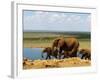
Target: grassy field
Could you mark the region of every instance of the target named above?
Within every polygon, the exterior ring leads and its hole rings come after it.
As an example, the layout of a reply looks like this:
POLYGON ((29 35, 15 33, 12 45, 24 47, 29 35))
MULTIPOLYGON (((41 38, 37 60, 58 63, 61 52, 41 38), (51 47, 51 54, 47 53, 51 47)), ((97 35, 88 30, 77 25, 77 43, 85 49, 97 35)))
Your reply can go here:
MULTIPOLYGON (((41 40, 24 40, 24 45, 22 46, 32 48, 32 47, 35 48, 33 47, 37 48, 48 47, 52 46, 52 44, 53 40, 48 41, 44 40, 45 41, 41 40)), ((90 40, 80 40, 79 38, 80 48, 90 48, 91 44, 90 46, 90 40)))
POLYGON ((52 32, 54 33, 48 32, 24 32, 23 41, 23 47, 35 48, 33 47, 38 48, 48 47, 52 46, 53 40, 60 36, 69 37, 76 37, 78 40, 80 44, 80 48, 90 48, 91 43, 90 45, 91 42, 90 41, 90 34, 88 33, 79 32, 75 33, 71 32, 64 33, 63 31, 63 33, 59 32, 61 33, 55 32, 57 33, 52 32))

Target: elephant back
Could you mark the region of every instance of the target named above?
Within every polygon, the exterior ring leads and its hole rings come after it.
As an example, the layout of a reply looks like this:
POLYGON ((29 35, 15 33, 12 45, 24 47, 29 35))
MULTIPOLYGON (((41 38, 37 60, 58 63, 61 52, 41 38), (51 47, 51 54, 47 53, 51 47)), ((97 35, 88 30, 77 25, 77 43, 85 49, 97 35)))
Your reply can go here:
POLYGON ((79 47, 79 43, 77 39, 75 38, 66 38, 65 41, 65 45, 67 49, 72 50, 73 48, 77 48, 76 49, 79 47))

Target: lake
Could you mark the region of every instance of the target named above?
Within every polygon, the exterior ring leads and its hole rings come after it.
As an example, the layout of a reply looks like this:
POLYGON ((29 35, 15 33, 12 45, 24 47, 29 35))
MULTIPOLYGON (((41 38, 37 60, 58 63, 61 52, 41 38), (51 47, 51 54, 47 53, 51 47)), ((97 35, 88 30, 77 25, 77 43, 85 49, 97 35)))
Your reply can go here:
MULTIPOLYGON (((33 60, 37 60, 38 59, 44 60, 46 56, 46 54, 43 54, 44 58, 41 57, 42 52, 43 48, 24 48, 23 51, 23 57, 26 58, 33 60)), ((77 53, 78 57, 80 57, 82 56, 78 54, 80 53, 77 53)), ((52 59, 54 58, 53 56, 52 59)))
MULTIPOLYGON (((33 60, 39 59, 43 59, 41 56, 41 55, 43 48, 24 48, 23 53, 23 57, 26 58, 33 60)), ((46 55, 47 54, 44 54, 44 58, 46 55)))

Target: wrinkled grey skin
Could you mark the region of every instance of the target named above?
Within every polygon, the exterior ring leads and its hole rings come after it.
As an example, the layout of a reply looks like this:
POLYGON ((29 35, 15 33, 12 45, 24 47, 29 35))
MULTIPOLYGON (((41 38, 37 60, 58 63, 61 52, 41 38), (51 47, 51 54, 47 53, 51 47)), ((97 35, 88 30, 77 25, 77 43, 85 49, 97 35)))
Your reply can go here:
POLYGON ((91 53, 90 49, 82 49, 78 52, 82 55, 81 59, 86 59, 91 60, 91 53))
POLYGON ((75 38, 58 38, 54 40, 52 47, 53 50, 56 50, 54 49, 55 47, 58 51, 59 60, 60 58, 61 60, 62 51, 64 51, 63 55, 64 53, 64 58, 73 57, 77 57, 77 52, 79 47, 79 43, 77 39, 75 38))
POLYGON ((42 55, 42 58, 44 58, 43 55, 45 52, 47 54, 46 59, 51 59, 51 56, 55 57, 57 60, 58 50, 56 49, 53 51, 51 47, 47 47, 43 49, 42 53, 41 57, 42 55))

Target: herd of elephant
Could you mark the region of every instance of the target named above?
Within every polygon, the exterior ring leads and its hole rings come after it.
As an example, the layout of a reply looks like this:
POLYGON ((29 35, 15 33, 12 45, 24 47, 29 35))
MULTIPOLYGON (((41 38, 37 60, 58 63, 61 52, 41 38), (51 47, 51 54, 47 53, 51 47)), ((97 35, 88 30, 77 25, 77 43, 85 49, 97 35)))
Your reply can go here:
POLYGON ((86 59, 91 60, 91 53, 90 49, 80 49, 79 51, 80 45, 78 39, 74 38, 66 38, 60 37, 62 38, 56 38, 53 42, 51 47, 47 47, 43 49, 42 54, 42 59, 43 57, 43 53, 44 53, 48 54, 46 55, 46 59, 51 59, 52 56, 56 58, 57 59, 62 59, 67 58, 78 57, 77 53, 81 54, 81 56, 82 54, 81 59, 86 59))

